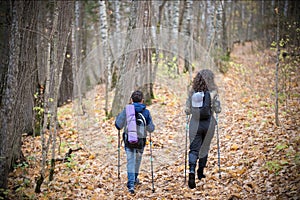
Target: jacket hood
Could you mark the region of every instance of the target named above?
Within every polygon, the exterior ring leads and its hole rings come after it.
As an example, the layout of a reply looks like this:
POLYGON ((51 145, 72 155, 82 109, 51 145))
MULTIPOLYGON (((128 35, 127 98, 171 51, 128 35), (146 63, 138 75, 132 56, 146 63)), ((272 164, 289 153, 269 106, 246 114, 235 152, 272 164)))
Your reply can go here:
POLYGON ((145 104, 139 103, 133 103, 134 107, 135 107, 135 111, 139 113, 139 112, 143 112, 145 110, 146 106, 145 104))

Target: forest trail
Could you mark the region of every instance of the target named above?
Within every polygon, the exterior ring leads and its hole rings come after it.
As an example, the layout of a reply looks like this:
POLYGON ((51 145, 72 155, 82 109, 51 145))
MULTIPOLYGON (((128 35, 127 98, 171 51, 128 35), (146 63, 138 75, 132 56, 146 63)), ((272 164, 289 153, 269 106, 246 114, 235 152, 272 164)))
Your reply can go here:
MULTIPOLYGON (((26 168, 18 168, 10 175, 10 186, 11 190, 19 185, 23 185, 18 191, 9 195, 14 199, 21 199, 26 197, 34 199, 223 199, 299 199, 300 190, 299 163, 299 149, 300 139, 298 135, 299 131, 299 115, 291 115, 287 112, 279 114, 282 126, 276 128, 273 109, 274 99, 273 90, 274 86, 275 66, 274 52, 267 51, 259 52, 250 42, 235 48, 231 55, 230 68, 226 75, 218 75, 218 82, 222 104, 222 112, 219 116, 219 126, 221 162, 221 176, 219 180, 216 137, 212 141, 207 167, 205 170, 206 178, 196 182, 197 188, 192 190, 184 183, 184 164, 186 124, 186 117, 184 113, 185 100, 187 92, 185 86, 182 81, 170 81, 173 91, 165 84, 155 86, 155 93, 156 97, 148 108, 152 115, 157 130, 152 134, 153 142, 153 160, 155 193, 152 192, 151 177, 149 143, 146 147, 141 168, 141 185, 137 186, 135 195, 131 195, 127 192, 126 183, 126 156, 122 147, 121 152, 121 177, 118 181, 117 168, 117 137, 118 133, 114 126, 114 119, 105 120, 103 109, 104 105, 103 89, 100 85, 97 89, 99 94, 97 104, 97 126, 91 126, 87 132, 78 134, 74 129, 75 125, 72 114, 72 105, 66 105, 60 109, 59 119, 63 127, 59 134, 61 140, 59 157, 63 157, 69 148, 76 149, 79 145, 84 149, 75 152, 68 163, 57 162, 54 181, 43 185, 42 189, 43 193, 39 195, 34 194, 35 178, 39 175, 40 143, 40 138, 24 137, 23 146, 23 153, 29 162, 26 168), (23 184, 26 179, 27 185, 23 184)), ((295 106, 299 114, 299 107, 296 100, 290 103, 295 106)))

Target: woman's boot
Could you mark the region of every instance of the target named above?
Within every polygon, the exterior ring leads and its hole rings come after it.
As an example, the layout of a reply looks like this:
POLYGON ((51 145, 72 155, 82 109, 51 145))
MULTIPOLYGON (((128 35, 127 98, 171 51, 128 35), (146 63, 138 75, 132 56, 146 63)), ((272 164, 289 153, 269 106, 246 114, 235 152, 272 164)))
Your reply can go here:
POLYGON ((201 180, 201 179, 207 177, 203 174, 204 170, 204 167, 199 167, 197 171, 198 179, 201 180))
POLYGON ((189 176, 188 185, 190 189, 194 189, 196 187, 195 180, 195 173, 189 173, 189 176))
POLYGON ((189 166, 190 171, 189 173, 189 177, 188 184, 189 188, 194 189, 196 187, 195 180, 195 169, 196 165, 193 165, 193 164, 189 166))

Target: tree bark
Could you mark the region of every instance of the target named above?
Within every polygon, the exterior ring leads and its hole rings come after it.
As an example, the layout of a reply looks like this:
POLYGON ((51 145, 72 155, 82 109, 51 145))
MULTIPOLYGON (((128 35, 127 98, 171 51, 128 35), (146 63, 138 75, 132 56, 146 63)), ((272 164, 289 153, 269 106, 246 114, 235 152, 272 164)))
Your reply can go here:
POLYGON ((108 93, 112 86, 112 82, 111 55, 109 49, 110 49, 109 45, 109 25, 108 21, 106 5, 105 1, 99 0, 99 14, 100 28, 99 33, 100 31, 101 41, 101 45, 103 48, 103 57, 100 59, 104 60, 100 63, 103 63, 102 67, 104 67, 105 79, 105 112, 107 116, 108 114, 108 93))
POLYGON ((71 31, 71 25, 74 6, 73 2, 69 1, 59 1, 55 2, 52 29, 50 37, 51 46, 50 51, 50 67, 49 72, 52 72, 47 75, 47 80, 46 89, 45 98, 44 102, 46 107, 45 111, 49 110, 44 115, 44 123, 42 137, 42 144, 43 154, 41 170, 40 174, 40 178, 38 179, 35 191, 40 192, 40 188, 45 176, 45 166, 49 145, 52 144, 51 166, 50 170, 49 181, 53 180, 53 176, 55 165, 55 151, 56 147, 57 125, 57 109, 58 95, 59 89, 61 82, 62 74, 67 46, 68 39, 71 31), (50 114, 49 137, 47 144, 46 145, 44 134, 47 126, 48 118, 48 114, 50 114))
POLYGON ((278 127, 280 124, 279 120, 279 116, 278 109, 279 111, 278 98, 278 80, 279 62, 280 50, 279 45, 280 39, 279 32, 280 34, 279 13, 279 4, 276 11, 277 21, 276 36, 276 40, 277 58, 276 62, 275 77, 275 122, 278 127))
POLYGON ((148 94, 151 87, 151 83, 153 80, 153 71, 151 67, 150 60, 150 53, 146 50, 147 42, 151 36, 148 26, 149 26, 152 12, 151 11, 151 1, 132 1, 131 14, 127 34, 125 41, 125 47, 121 60, 120 66, 121 66, 119 79, 116 87, 116 91, 112 107, 112 115, 116 115, 129 101, 132 91, 138 89, 142 89, 145 94, 145 97, 152 96, 148 94))
POLYGON ((0 151, 0 188, 7 188, 7 179, 10 168, 13 161, 13 155, 14 137, 17 133, 16 132, 15 119, 16 115, 15 108, 17 102, 18 88, 18 79, 17 79, 19 72, 20 47, 21 43, 20 24, 20 18, 22 11, 23 5, 15 2, 11 2, 11 9, 10 13, 11 17, 11 21, 9 41, 9 54, 7 71, 6 75, 3 89, 3 93, 1 105, 1 115, 0 120, 1 129, 0 136, 1 140, 0 151))

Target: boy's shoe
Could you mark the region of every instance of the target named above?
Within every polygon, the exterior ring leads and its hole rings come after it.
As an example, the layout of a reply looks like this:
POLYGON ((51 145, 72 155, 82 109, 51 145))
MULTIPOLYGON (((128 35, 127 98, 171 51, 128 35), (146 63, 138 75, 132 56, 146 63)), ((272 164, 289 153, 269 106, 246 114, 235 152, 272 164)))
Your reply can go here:
POLYGON ((196 187, 195 180, 195 173, 189 173, 189 176, 188 185, 190 189, 194 189, 196 187))
POLYGON ((129 188, 128 192, 129 190, 129 193, 134 194, 134 188, 129 188))

